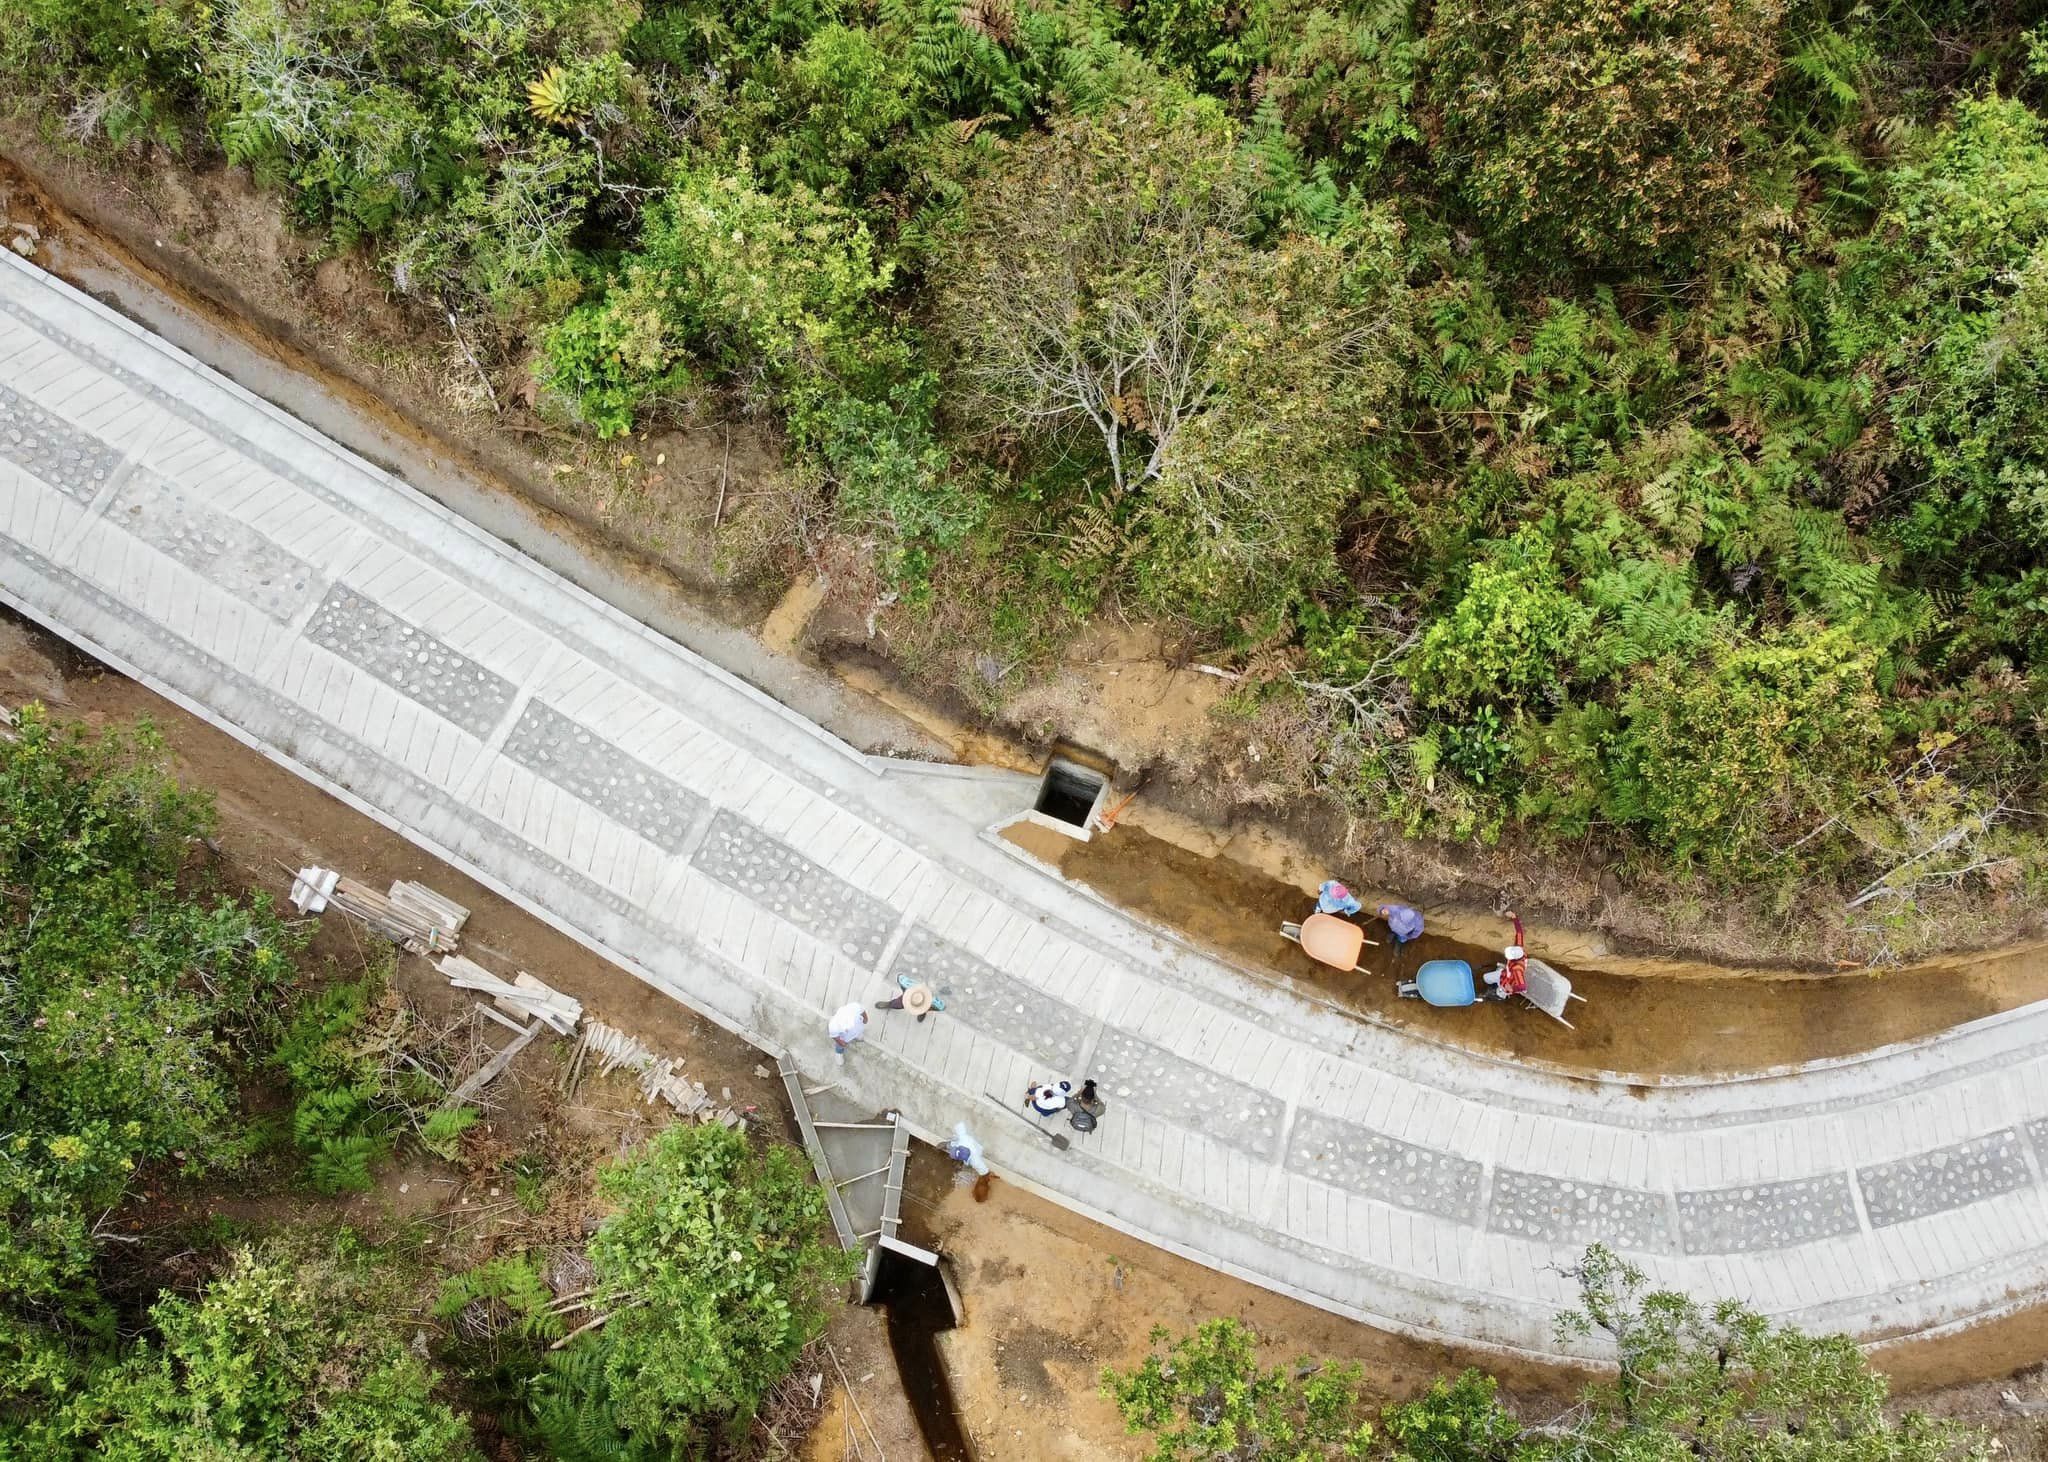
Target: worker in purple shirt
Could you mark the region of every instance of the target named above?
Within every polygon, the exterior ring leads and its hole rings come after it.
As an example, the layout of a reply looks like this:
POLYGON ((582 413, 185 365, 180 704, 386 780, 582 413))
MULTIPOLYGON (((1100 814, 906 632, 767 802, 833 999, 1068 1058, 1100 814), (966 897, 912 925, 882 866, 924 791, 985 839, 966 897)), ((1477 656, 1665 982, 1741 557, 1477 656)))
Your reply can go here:
POLYGON ((1386 923, 1397 946, 1403 945, 1419 937, 1424 930, 1424 920, 1422 915, 1412 907, 1401 904, 1383 904, 1378 907, 1378 914, 1386 923))

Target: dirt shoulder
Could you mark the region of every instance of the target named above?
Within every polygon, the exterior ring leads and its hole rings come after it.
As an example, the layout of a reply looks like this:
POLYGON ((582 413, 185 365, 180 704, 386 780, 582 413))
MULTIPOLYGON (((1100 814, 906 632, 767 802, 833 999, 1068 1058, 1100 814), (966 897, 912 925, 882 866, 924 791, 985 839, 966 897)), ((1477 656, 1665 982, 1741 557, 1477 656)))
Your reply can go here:
MULTIPOLYGON (((1907 970, 1845 974, 1839 978, 1782 978, 1763 972, 1666 974, 1648 961, 1621 975, 1574 961, 1575 949, 1552 931, 1532 930, 1531 949, 1567 974, 1584 1000, 1570 1005, 1570 1028, 1520 1004, 1485 1001, 1465 1009, 1436 1009, 1397 996, 1395 986, 1427 959, 1462 959, 1477 969, 1491 968, 1512 932, 1504 918, 1467 912, 1429 920, 1429 933, 1406 947, 1365 947, 1360 974, 1341 972, 1313 961, 1278 932, 1282 921, 1299 920, 1311 905, 1300 884, 1231 858, 1201 855, 1122 821, 1085 844, 1031 824, 1015 825, 1003 834, 1019 851, 1141 918, 1170 928, 1233 964, 1281 983, 1303 997, 1432 1040, 1510 1060, 1658 1078, 1759 1071, 1852 1055, 1937 1034, 1959 1024, 2048 998, 2048 958, 2036 947, 1986 959, 1934 961, 1907 970)), ((1371 890, 1354 885, 1370 906, 1371 890)))

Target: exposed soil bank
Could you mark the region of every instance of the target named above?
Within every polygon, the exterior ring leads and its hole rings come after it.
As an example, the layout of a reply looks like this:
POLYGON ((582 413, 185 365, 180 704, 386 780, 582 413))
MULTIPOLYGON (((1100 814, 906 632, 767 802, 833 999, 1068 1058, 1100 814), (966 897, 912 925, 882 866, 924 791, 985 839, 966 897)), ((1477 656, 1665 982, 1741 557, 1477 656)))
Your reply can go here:
POLYGON ((1174 929, 1244 968, 1271 975, 1302 995, 1449 1043, 1501 1057, 1654 1078, 1761 1070, 1859 1053, 1937 1033, 1958 1024, 2048 997, 2048 957, 2035 950, 1887 973, 1823 979, 1774 979, 1751 974, 1671 980, 1615 975, 1584 968, 1532 930, 1531 950, 1569 975, 1586 1002, 1571 1005, 1572 1030, 1517 1002, 1484 1001, 1466 1009, 1436 1009, 1397 997, 1394 984, 1429 958, 1465 959, 1479 972, 1492 967, 1510 930, 1499 918, 1435 919, 1422 939, 1396 950, 1380 925, 1367 930, 1383 944, 1362 951, 1367 973, 1351 975, 1317 964, 1278 932, 1282 921, 1299 920, 1311 905, 1300 886, 1231 859, 1201 856, 1122 821, 1085 844, 1029 823, 1005 830, 1009 842, 1120 907, 1174 929), (1447 924, 1459 932, 1489 925, 1485 944, 1439 934, 1447 924))

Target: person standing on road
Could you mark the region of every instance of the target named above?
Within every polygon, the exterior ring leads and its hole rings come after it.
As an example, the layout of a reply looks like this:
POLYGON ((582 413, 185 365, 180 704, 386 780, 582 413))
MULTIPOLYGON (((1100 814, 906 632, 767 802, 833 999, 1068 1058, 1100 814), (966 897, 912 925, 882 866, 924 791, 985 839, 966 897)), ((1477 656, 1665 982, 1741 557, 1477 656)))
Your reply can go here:
POLYGON ((1056 1084, 1049 1082, 1031 1084, 1027 1089, 1025 1106, 1040 1118, 1055 1116, 1067 1107, 1072 1086, 1070 1081, 1061 1081, 1056 1084))
POLYGON ((1094 1079, 1086 1079, 1083 1084, 1081 1090, 1071 1098, 1070 1124, 1078 1131, 1086 1133, 1095 1129, 1106 1108, 1106 1101, 1098 1094, 1097 1083, 1094 1079))
POLYGON ((865 1009, 856 1001, 843 1007, 830 1017, 828 1028, 834 1047, 835 1055, 842 1060, 851 1044, 862 1039, 865 1034, 867 1019, 865 1009))
POLYGON ((876 1009, 910 1010, 921 1023, 930 1012, 946 1010, 945 1001, 928 986, 908 975, 899 975, 897 979, 899 990, 897 997, 876 1004, 876 1009))

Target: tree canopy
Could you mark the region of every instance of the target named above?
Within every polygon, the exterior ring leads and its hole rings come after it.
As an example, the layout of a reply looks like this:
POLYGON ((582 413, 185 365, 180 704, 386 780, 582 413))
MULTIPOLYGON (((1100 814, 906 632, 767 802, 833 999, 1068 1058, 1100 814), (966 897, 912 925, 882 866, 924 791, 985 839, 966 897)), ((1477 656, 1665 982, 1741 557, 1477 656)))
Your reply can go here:
POLYGON ((1982 1433, 1911 1410, 1892 1415, 1885 1381, 1846 1335, 1816 1336, 1775 1323, 1734 1301, 1705 1303, 1674 1292, 1650 1291, 1642 1272, 1597 1244, 1574 1271, 1581 1304, 1558 1321, 1566 1336, 1598 1335, 1613 1348, 1616 1376, 1588 1384, 1561 1418, 1527 1428, 1498 1399, 1494 1379, 1475 1371, 1436 1380, 1410 1399, 1374 1406, 1372 1380, 1355 1364, 1299 1359, 1288 1365, 1267 1366, 1255 1333, 1238 1321, 1219 1318, 1167 1345, 1167 1331, 1154 1332, 1155 1353, 1134 1371, 1104 1370, 1103 1387, 1132 1433, 1150 1437, 1154 1462, 1224 1462, 1279 1457, 1294 1462, 1361 1457, 1383 1462, 1608 1462, 1979 1462, 1992 1454, 1982 1433))

